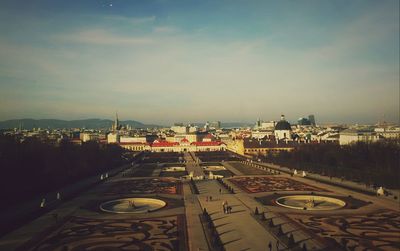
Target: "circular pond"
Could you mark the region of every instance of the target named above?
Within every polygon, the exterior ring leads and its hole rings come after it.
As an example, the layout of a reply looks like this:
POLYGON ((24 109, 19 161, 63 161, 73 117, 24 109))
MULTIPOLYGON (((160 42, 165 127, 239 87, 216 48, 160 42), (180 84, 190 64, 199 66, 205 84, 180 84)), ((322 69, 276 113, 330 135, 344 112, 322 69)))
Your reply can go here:
POLYGON ((114 213, 146 213, 154 211, 162 208, 166 206, 166 202, 162 200, 150 198, 126 198, 122 199, 114 200, 105 202, 100 205, 100 209, 105 212, 114 213))
POLYGON ((276 199, 276 203, 280 206, 293 209, 310 210, 332 210, 339 209, 345 206, 346 204, 345 202, 339 199, 334 198, 326 196, 304 195, 292 195, 290 196, 286 196, 276 199))

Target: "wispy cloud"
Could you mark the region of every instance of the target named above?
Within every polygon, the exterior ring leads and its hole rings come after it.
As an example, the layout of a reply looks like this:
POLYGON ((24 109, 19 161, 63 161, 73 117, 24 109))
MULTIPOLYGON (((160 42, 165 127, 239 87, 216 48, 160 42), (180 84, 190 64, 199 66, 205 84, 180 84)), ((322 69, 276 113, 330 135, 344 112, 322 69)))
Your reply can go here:
POLYGON ((175 27, 171 26, 156 26, 158 27, 154 27, 153 30, 154 33, 173 33, 178 31, 179 30, 175 27))
MULTIPOLYGON (((398 60, 394 62, 392 55, 398 53, 398 20, 398 14, 391 14, 386 18, 386 11, 368 11, 365 15, 353 14, 344 21, 327 27, 312 18, 312 23, 303 23, 288 17, 287 24, 300 24, 290 26, 263 13, 258 15, 257 22, 251 22, 245 14, 237 23, 224 21, 231 17, 224 12, 203 11, 211 18, 194 19, 186 12, 174 13, 175 9, 157 10, 157 16, 150 10, 142 13, 138 6, 133 6, 128 13, 141 13, 142 17, 129 17, 121 15, 104 15, 105 11, 84 13, 64 20, 62 14, 59 19, 43 17, 43 22, 37 23, 20 18, 20 24, 10 27, 15 18, 10 14, 0 26, 0 73, 0 119, 16 115, 23 116, 44 111, 51 116, 58 113, 62 116, 80 117, 85 116, 106 116, 117 109, 129 117, 156 123, 163 119, 168 122, 178 121, 184 119, 195 121, 210 119, 229 120, 251 120, 255 118, 274 119, 283 111, 290 119, 313 112, 331 120, 346 118, 353 120, 364 117, 371 121, 383 112, 396 121, 398 116, 398 83, 399 77, 398 60), (170 19, 165 18, 165 14, 172 15, 170 19), (242 21, 247 27, 239 26, 242 21), (57 107, 62 107, 63 111, 59 112, 57 107)), ((119 13, 111 9, 107 13, 119 13)))
POLYGON ((58 35, 54 38, 59 41, 78 43, 92 44, 101 45, 144 45, 151 44, 155 41, 151 38, 147 37, 135 36, 121 35, 109 32, 105 30, 101 29, 88 29, 90 30, 85 30, 77 32, 64 35, 58 35))
POLYGON ((152 23, 156 20, 156 16, 137 17, 129 17, 123 16, 112 15, 108 16, 104 16, 105 21, 106 20, 118 22, 122 22, 135 25, 150 23, 152 23))

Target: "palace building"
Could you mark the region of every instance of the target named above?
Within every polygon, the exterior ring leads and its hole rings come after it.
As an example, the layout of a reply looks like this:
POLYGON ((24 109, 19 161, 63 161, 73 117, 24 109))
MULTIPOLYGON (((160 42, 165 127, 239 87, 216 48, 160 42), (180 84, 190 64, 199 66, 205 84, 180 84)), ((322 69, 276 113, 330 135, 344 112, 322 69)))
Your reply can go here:
POLYGON ((178 142, 174 142, 163 140, 156 140, 151 143, 139 142, 120 142, 119 145, 124 148, 128 150, 135 151, 142 151, 165 152, 187 152, 192 151, 190 152, 207 151, 226 151, 226 144, 222 142, 218 141, 210 141, 209 138, 205 138, 203 141, 195 142, 191 142, 185 138, 178 142))

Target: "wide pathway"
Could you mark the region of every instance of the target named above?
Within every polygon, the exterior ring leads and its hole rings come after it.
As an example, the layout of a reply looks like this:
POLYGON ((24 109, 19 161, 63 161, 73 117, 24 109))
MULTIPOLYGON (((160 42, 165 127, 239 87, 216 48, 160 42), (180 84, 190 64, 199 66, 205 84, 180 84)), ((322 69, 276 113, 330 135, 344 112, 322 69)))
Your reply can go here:
MULTIPOLYGON (((270 241, 274 249, 271 250, 276 250, 276 239, 262 226, 252 217, 252 209, 245 205, 239 197, 235 194, 231 194, 221 187, 217 181, 213 180, 196 181, 196 183, 200 192, 198 198, 202 208, 206 208, 215 224, 218 233, 224 245, 225 250, 230 251, 241 251, 246 250, 263 251, 268 250, 268 245, 270 241), (232 214, 224 214, 222 205, 225 200, 232 208, 232 214), (206 199, 212 196, 212 200, 206 199), (219 191, 221 188, 221 195, 219 191)), ((283 249, 282 244, 280 249, 283 249)))
POLYGON ((198 177, 202 176, 204 177, 205 175, 203 171, 203 170, 199 164, 194 161, 190 153, 189 152, 185 152, 184 155, 184 159, 186 163, 186 169, 189 174, 192 172, 194 177, 198 177))
POLYGON ((190 250, 195 251, 204 251, 209 250, 200 219, 200 217, 202 210, 197 199, 196 195, 191 193, 190 187, 188 183, 184 183, 183 186, 184 195, 185 203, 185 209, 186 221, 188 236, 188 243, 190 250))

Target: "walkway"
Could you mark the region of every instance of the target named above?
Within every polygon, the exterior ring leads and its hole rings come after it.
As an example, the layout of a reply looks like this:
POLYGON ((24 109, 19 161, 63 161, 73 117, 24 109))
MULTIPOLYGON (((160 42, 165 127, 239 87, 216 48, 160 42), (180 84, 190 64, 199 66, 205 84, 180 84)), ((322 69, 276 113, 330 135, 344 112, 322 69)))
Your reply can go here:
POLYGON ((251 214, 253 209, 246 206, 242 201, 238 195, 229 193, 222 188, 216 180, 205 180, 196 182, 197 185, 200 192, 198 198, 202 208, 206 208, 215 224, 218 232, 226 250, 229 251, 239 251, 246 250, 263 251, 268 250, 268 243, 271 241, 274 250, 276 250, 276 239, 262 226, 255 220, 251 214), (222 204, 225 200, 232 208, 232 214, 224 214, 222 204), (207 197, 212 196, 212 201, 207 201, 207 197), (222 194, 219 193, 219 189, 222 189, 222 194))
POLYGON ((196 195, 191 193, 190 187, 188 183, 184 183, 183 186, 184 195, 185 203, 185 209, 186 221, 188 236, 188 243, 190 250, 195 251, 204 251, 209 250, 200 219, 200 215, 202 212, 202 210, 197 199, 196 195))
POLYGON ((186 169, 189 175, 192 171, 193 172, 193 176, 196 177, 202 176, 204 177, 205 175, 203 171, 203 170, 199 164, 195 162, 192 156, 189 152, 184 152, 184 159, 186 163, 186 169))

